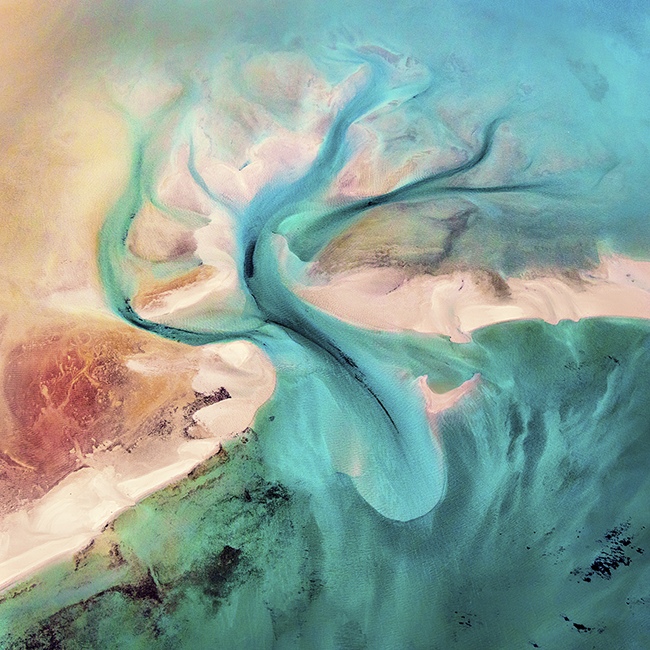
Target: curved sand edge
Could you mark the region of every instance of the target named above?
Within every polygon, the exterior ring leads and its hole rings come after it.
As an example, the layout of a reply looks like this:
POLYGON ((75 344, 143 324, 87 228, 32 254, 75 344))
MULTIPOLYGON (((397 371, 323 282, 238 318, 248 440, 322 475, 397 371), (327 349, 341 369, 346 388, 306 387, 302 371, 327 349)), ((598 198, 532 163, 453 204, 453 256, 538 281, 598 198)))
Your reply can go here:
POLYGON ((469 342, 472 331, 497 323, 538 318, 553 324, 566 320, 599 317, 650 318, 650 262, 638 261, 615 255, 602 256, 598 269, 589 272, 583 271, 571 279, 554 276, 507 279, 508 295, 499 296, 470 271, 438 276, 419 276, 409 279, 400 270, 381 268, 346 272, 334 277, 328 284, 320 286, 294 285, 293 289, 301 297, 321 309, 349 323, 375 330, 408 331, 449 336, 453 342, 469 342))
POLYGON ((54 561, 71 555, 83 549, 110 521, 148 495, 184 477, 199 464, 220 450, 221 442, 215 438, 182 442, 175 451, 176 461, 168 465, 139 476, 123 479, 120 473, 113 467, 103 469, 85 468, 71 474, 28 509, 19 511, 8 516, 3 523, 4 532, 0 534, 0 542, 5 559, 0 562, 0 589, 5 589, 54 561), (18 539, 24 550, 7 555, 5 549, 16 548, 18 539))
POLYGON ((71 473, 39 499, 4 517, 0 524, 0 590, 5 590, 52 562, 68 557, 84 548, 113 520, 122 512, 147 496, 185 477, 196 467, 219 451, 223 442, 233 438, 252 424, 256 412, 270 397, 275 388, 275 371, 261 351, 244 341, 206 346, 205 359, 192 382, 196 391, 209 393, 225 385, 232 397, 197 410, 194 414, 194 421, 203 428, 203 437, 189 440, 179 431, 166 438, 151 438, 128 450, 118 446, 109 450, 99 449, 86 457, 85 467, 71 473), (222 361, 216 366, 212 358, 216 352, 222 361))

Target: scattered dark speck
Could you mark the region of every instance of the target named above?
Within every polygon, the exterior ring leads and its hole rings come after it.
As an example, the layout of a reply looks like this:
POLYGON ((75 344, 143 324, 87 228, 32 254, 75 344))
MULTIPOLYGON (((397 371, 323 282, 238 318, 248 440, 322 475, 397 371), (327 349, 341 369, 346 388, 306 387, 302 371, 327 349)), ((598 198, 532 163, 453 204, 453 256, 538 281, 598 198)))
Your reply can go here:
POLYGON ((108 555, 109 555, 109 568, 116 568, 124 565, 126 562, 121 552, 119 545, 113 542, 110 547, 108 555))
POLYGON ((480 621, 477 621, 475 615, 471 613, 461 614, 457 611, 455 611, 456 619, 457 624, 466 628, 470 628, 477 624, 481 625, 480 621))
MULTIPOLYGON (((591 633, 594 629, 583 624, 579 623, 572 622, 568 616, 562 614, 562 618, 567 622, 571 623, 574 629, 581 633, 591 633)), ((605 630, 604 629, 598 629, 598 633, 603 633, 601 632, 605 630)))
MULTIPOLYGON (((628 553, 628 548, 632 543, 633 536, 624 534, 630 528, 630 523, 626 522, 612 529, 605 534, 603 540, 599 540, 604 546, 601 551, 595 558, 587 570, 579 568, 572 570, 571 574, 575 576, 581 577, 583 581, 588 583, 592 581, 592 576, 598 576, 604 579, 610 579, 612 576, 612 572, 622 566, 630 566, 632 559, 628 553)), ((636 551, 642 553, 643 549, 639 550, 637 547, 636 551)))
POLYGON ((157 422, 154 426, 152 433, 159 436, 163 437, 167 437, 171 435, 173 431, 173 427, 172 423, 168 420, 163 418, 157 422))

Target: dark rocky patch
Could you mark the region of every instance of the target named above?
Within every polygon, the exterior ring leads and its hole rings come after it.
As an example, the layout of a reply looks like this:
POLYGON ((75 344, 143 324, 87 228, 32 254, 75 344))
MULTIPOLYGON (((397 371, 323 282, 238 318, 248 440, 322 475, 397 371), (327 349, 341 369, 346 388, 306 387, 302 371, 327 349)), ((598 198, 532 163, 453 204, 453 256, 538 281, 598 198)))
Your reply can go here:
POLYGON ((118 585, 107 590, 103 593, 117 592, 132 600, 150 600, 158 603, 162 602, 162 596, 158 586, 149 570, 146 575, 140 582, 136 584, 118 585))
POLYGON ((91 542, 84 548, 80 551, 74 555, 74 570, 77 571, 81 567, 82 567, 86 564, 91 551, 95 544, 95 540, 91 540, 91 542))
POLYGON ((216 391, 206 395, 195 391, 195 400, 183 408, 183 415, 186 420, 191 420, 193 415, 200 409, 218 402, 231 398, 231 396, 225 387, 221 387, 216 391))
POLYGON ((109 549, 108 555, 109 557, 109 568, 113 569, 117 568, 126 564, 126 560, 125 560, 117 543, 112 543, 109 549))
POLYGON ((171 421, 165 418, 161 418, 155 425, 153 429, 152 434, 162 437, 168 437, 172 434, 173 430, 173 425, 171 421))
POLYGON ((232 588, 231 583, 232 577, 240 563, 242 554, 241 550, 230 546, 226 545, 218 555, 210 559, 201 570, 200 575, 201 586, 204 592, 213 599, 221 599, 228 595, 232 588))
POLYGON ((11 644, 7 650, 64 650, 63 639, 60 631, 46 624, 42 624, 39 628, 32 632, 19 642, 11 644))
MULTIPOLYGON (((9 640, 9 646, 3 646, 3 650, 49 650, 65 650, 68 646, 66 642, 71 636, 74 624, 83 613, 103 606, 102 601, 107 594, 116 593, 134 602, 145 603, 149 605, 142 610, 144 615, 150 616, 152 610, 150 605, 162 603, 162 596, 150 571, 140 582, 134 584, 118 585, 102 591, 87 599, 63 608, 36 626, 30 629, 21 639, 9 640)), ((156 626, 154 621, 149 624, 151 633, 156 636, 156 626)))
POLYGON ((633 550, 632 545, 633 536, 628 533, 630 522, 628 521, 613 528, 604 535, 603 539, 598 541, 602 546, 602 550, 594 559, 589 568, 585 569, 578 567, 570 573, 588 584, 595 577, 610 580, 613 572, 622 566, 628 566, 632 563, 631 551, 634 550, 641 555, 645 550, 639 547, 633 550))
POLYGON ((291 498, 291 494, 287 488, 282 484, 259 481, 244 488, 241 498, 248 503, 253 503, 264 506, 270 514, 275 513, 280 506, 289 502, 291 498))

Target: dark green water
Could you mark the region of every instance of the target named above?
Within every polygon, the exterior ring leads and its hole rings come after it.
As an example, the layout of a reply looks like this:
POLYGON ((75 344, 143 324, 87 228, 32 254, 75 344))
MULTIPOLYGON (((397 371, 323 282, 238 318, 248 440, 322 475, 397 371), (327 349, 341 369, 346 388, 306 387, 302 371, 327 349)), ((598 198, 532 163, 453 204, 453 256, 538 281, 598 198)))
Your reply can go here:
MULTIPOLYGON (((228 446, 226 456, 211 461, 196 475, 149 498, 115 521, 112 554, 92 554, 76 568, 71 561, 39 574, 32 589, 2 603, 2 612, 15 634, 11 648, 198 648, 526 648, 643 648, 648 644, 649 505, 647 393, 650 388, 650 332, 645 325, 626 322, 588 321, 553 325, 525 322, 486 329, 462 349, 461 361, 482 373, 483 383, 468 405, 447 414, 442 426, 449 480, 445 499, 429 514, 404 524, 380 516, 358 496, 347 478, 322 469, 327 451, 318 430, 322 415, 337 409, 337 399, 318 368, 305 364, 300 372, 280 373, 280 390, 259 416, 253 434, 228 446), (318 407, 296 410, 306 390, 318 407)), ((422 358, 443 341, 426 342, 422 358)))

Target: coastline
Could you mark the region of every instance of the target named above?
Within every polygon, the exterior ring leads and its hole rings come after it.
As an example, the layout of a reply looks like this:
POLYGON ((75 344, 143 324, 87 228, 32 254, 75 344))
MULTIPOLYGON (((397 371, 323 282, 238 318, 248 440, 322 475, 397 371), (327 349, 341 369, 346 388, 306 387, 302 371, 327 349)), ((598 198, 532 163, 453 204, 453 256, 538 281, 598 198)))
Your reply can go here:
POLYGON ((142 475, 119 480, 120 475, 112 468, 99 469, 88 467, 72 473, 30 508, 13 513, 4 519, 0 536, 0 546, 5 557, 0 563, 0 591, 7 589, 53 562, 70 556, 87 546, 107 525, 124 511, 152 493, 184 477, 199 464, 219 451, 222 443, 216 438, 183 442, 175 451, 179 459, 166 466, 142 475))
MULTIPOLYGON (((189 437, 187 431, 176 430, 162 437, 153 433, 128 444, 117 443, 98 447, 84 457, 82 466, 66 476, 40 498, 27 503, 6 515, 0 522, 0 592, 7 590, 38 570, 83 549, 119 514, 151 494, 185 477, 196 467, 220 451, 222 444, 238 435, 252 423, 258 408, 270 398, 275 388, 275 373, 268 359, 252 345, 244 342, 208 345, 198 355, 192 386, 197 395, 210 395, 226 386, 229 398, 209 403, 191 414, 194 426, 189 437)), ((150 374, 159 370, 146 364, 129 363, 132 372, 150 374)))
MULTIPOLYGON (((4 591, 39 570, 86 547, 117 515, 152 493, 179 480, 220 450, 221 444, 252 423, 256 411, 272 394, 276 378, 267 360, 245 343, 210 346, 230 368, 230 378, 207 359, 193 381, 194 390, 206 392, 225 384, 234 398, 206 406, 194 413, 194 420, 208 435, 191 441, 177 434, 172 441, 148 440, 134 453, 123 449, 97 450, 88 456, 86 465, 68 475, 40 499, 6 516, 0 524, 0 591, 4 591)), ((499 297, 470 273, 460 272, 444 276, 419 276, 408 280, 389 268, 342 273, 325 286, 293 288, 304 299, 346 321, 369 328, 443 335, 458 343, 470 341, 472 331, 501 322, 538 318, 550 323, 594 317, 612 316, 634 318, 650 318, 650 263, 612 255, 603 257, 600 266, 592 272, 582 272, 577 280, 554 276, 508 279, 509 295, 499 297)), ((458 388, 440 395, 426 389, 426 378, 419 379, 435 433, 438 414, 451 407, 480 380, 478 376, 458 388)))
POLYGON ((407 331, 447 336, 455 343, 469 342, 472 331, 494 324, 516 320, 537 319, 553 324, 566 320, 600 317, 650 318, 650 262, 638 261, 618 255, 603 255, 599 267, 592 271, 581 271, 575 279, 551 274, 525 278, 508 278, 508 295, 499 296, 477 273, 465 270, 439 276, 418 276, 408 279, 402 271, 384 268, 345 272, 333 277, 329 284, 317 286, 294 285, 294 290, 302 298, 317 307, 349 323, 374 330, 407 331))

